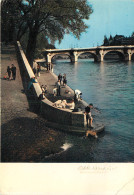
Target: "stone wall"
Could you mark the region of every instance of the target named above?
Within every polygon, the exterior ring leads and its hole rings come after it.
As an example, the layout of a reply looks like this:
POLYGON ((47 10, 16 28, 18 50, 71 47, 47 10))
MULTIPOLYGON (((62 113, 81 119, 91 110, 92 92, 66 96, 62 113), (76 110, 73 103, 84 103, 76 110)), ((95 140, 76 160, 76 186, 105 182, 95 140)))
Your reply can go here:
MULTIPOLYGON (((52 122, 54 122, 66 125, 80 126, 83 127, 85 123, 85 118, 83 113, 81 112, 72 112, 71 110, 67 109, 59 109, 55 107, 53 107, 53 103, 48 100, 49 99, 45 99, 40 102, 40 110, 42 115, 47 119, 52 122)), ((19 57, 20 59, 21 57, 21 63, 25 72, 24 74, 27 74, 28 79, 29 79, 35 76, 30 65, 29 64, 27 59, 25 55, 19 42, 17 42, 17 49, 19 57)), ((33 86, 33 91, 36 99, 38 99, 38 98, 42 91, 40 87, 39 83, 34 83, 33 86)))

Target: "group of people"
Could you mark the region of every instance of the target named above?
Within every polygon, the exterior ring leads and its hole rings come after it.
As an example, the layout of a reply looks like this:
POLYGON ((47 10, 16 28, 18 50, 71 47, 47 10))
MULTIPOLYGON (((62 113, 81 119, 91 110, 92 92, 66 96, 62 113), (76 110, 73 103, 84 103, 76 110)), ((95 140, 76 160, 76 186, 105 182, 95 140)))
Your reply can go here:
POLYGON ((33 71, 35 75, 35 76, 40 77, 40 73, 41 69, 40 65, 35 61, 33 63, 33 71))
MULTIPOLYGON (((74 110, 75 108, 75 104, 73 98, 68 104, 66 100, 58 100, 52 105, 58 108, 64 108, 62 109, 68 108, 66 109, 74 110)), ((93 106, 93 104, 89 104, 89 105, 85 107, 85 112, 84 112, 86 116, 86 121, 87 125, 86 123, 87 127, 88 127, 92 129, 93 128, 92 124, 93 120, 93 118, 91 114, 91 109, 95 108, 93 106)))
MULTIPOLYGON (((53 106, 60 108, 67 108, 73 110, 74 110, 75 106, 75 102, 80 100, 81 98, 82 100, 82 94, 80 90, 75 90, 74 93, 74 99, 70 100, 72 101, 68 103, 67 102, 66 100, 59 100, 54 103, 53 106)), ((64 73, 62 77, 61 72, 58 76, 58 81, 56 83, 56 88, 53 89, 53 92, 54 96, 60 96, 61 94, 61 85, 63 81, 63 85, 64 87, 67 83, 66 74, 64 73)), ((93 108, 93 104, 89 104, 89 105, 85 107, 85 112, 84 112, 86 116, 86 119, 87 127, 93 128, 92 125, 93 118, 91 114, 91 109, 93 108)), ((40 101, 41 100, 45 99, 45 93, 47 93, 47 85, 41 85, 42 92, 39 97, 40 101)), ((38 73, 37 74, 39 77, 40 75, 39 76, 40 68, 40 67, 37 63, 37 70, 34 65, 35 70, 34 68, 34 74, 38 73)), ((31 85, 36 82, 36 78, 34 77, 29 84, 29 88, 28 86, 29 89, 31 85)), ((12 74, 13 76, 13 78, 15 78, 14 75, 14 70, 12 74)), ((14 67, 13 65, 12 67, 14 67)), ((8 74, 10 75, 10 73, 8 74)), ((10 76, 8 77, 10 78, 10 76)), ((12 69, 13 71, 13 68, 12 69)))
POLYGON ((65 72, 62 77, 61 72, 58 76, 58 81, 56 83, 56 88, 53 89, 53 93, 55 97, 56 95, 59 96, 61 95, 61 86, 63 80, 63 85, 64 87, 67 83, 66 76, 65 72))
POLYGON ((66 86, 67 82, 66 76, 65 72, 62 77, 61 72, 58 76, 58 81, 60 81, 60 85, 62 81, 63 82, 63 86, 66 86))
POLYGON ((9 65, 7 68, 8 79, 11 80, 11 79, 15 80, 16 78, 16 68, 14 64, 12 64, 11 67, 9 65))
POLYGON ((68 108, 66 109, 74 110, 75 104, 73 98, 68 104, 66 100, 58 100, 52 105, 58 108, 64 108, 62 109, 68 108))

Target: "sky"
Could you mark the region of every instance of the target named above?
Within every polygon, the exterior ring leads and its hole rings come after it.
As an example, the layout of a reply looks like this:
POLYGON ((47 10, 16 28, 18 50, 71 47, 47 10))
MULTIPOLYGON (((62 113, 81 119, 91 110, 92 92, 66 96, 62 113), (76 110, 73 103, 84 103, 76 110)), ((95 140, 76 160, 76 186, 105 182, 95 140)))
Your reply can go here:
POLYGON ((111 34, 113 36, 118 35, 131 36, 132 32, 134 32, 134 0, 88 0, 89 4, 92 5, 93 12, 90 16, 90 18, 86 23, 89 27, 86 31, 86 32, 81 34, 80 40, 76 39, 73 35, 67 35, 66 34, 60 45, 57 41, 55 45, 57 49, 78 48, 87 48, 92 47, 99 46, 103 44, 104 36, 105 34, 108 38, 111 34))

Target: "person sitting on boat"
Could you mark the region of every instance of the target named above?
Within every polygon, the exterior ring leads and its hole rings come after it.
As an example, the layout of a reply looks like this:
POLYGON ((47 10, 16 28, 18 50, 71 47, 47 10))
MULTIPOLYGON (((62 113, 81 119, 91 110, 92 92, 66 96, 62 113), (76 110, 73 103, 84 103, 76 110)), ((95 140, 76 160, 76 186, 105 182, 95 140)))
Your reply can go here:
POLYGON ((66 100, 63 100, 61 103, 62 108, 66 108, 66 104, 67 104, 66 100))
POLYGON ((92 103, 89 104, 90 108, 99 113, 101 113, 101 112, 98 108, 94 107, 92 103))
POLYGON ((45 88, 44 85, 41 85, 41 89, 44 93, 45 92, 45 88))
POLYGON ((86 117, 87 127, 93 128, 92 125, 93 117, 92 119, 90 108, 91 107, 93 106, 89 104, 86 108, 85 106, 85 111, 86 117))
POLYGON ((53 105, 53 106, 58 107, 60 107, 60 105, 62 101, 63 100, 57 100, 53 105))
POLYGON ((75 93, 74 96, 74 101, 76 102, 80 100, 82 100, 82 92, 79 90, 77 89, 73 92, 75 93))
POLYGON ((52 105, 58 108, 65 108, 67 103, 66 100, 58 100, 52 105))
POLYGON ((39 95, 38 100, 44 100, 45 98, 45 94, 42 90, 42 93, 39 95))
POLYGON ((45 85, 41 85, 41 88, 44 93, 47 93, 47 85, 43 86, 45 85))
POLYGON ((57 92, 57 88, 54 88, 53 91, 53 95, 56 96, 57 92))
POLYGON ((70 103, 66 103, 66 108, 68 108, 72 110, 74 110, 75 106, 74 100, 70 100, 72 101, 70 103))
POLYGON ((47 90, 47 85, 45 85, 44 90, 45 88, 45 93, 49 92, 47 90))

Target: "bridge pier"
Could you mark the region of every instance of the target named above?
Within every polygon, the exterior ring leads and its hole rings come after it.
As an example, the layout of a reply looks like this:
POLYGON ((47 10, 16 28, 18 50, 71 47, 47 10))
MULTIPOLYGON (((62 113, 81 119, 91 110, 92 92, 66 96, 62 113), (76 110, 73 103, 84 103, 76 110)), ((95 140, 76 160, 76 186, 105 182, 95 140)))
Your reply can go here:
POLYGON ((131 54, 125 54, 124 57, 125 57, 124 60, 127 61, 131 61, 131 54))
POLYGON ((100 57, 101 55, 100 59, 102 63, 103 62, 104 56, 103 50, 100 50, 100 57))
POLYGON ((77 51, 72 51, 74 52, 70 54, 71 60, 71 62, 77 62, 78 60, 78 55, 77 51))
POLYGON ((48 53, 47 56, 47 63, 51 63, 51 61, 52 57, 50 53, 48 53))
POLYGON ((103 62, 104 58, 104 55, 103 50, 97 50, 96 52, 95 61, 98 62, 103 62))
POLYGON ((132 53, 131 49, 126 50, 128 51, 124 51, 125 62, 126 61, 131 61, 132 54, 131 51, 132 53))

